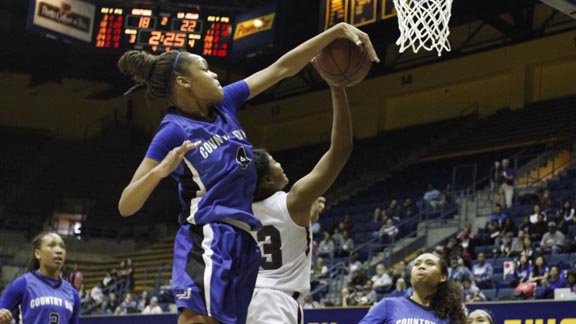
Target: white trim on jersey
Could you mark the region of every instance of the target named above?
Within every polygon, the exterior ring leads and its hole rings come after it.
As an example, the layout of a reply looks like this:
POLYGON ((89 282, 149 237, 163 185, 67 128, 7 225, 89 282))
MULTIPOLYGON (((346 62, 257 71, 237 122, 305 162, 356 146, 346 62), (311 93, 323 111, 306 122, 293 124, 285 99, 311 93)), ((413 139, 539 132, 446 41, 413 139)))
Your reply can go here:
POLYGON ((196 191, 195 198, 192 199, 190 203, 190 216, 186 218, 188 222, 192 224, 196 224, 195 215, 198 210, 198 204, 202 196, 206 193, 206 189, 200 177, 199 173, 188 159, 184 158, 184 161, 193 176, 192 181, 198 186, 199 190, 196 191))
POLYGON ((204 277, 204 298, 206 302, 206 308, 208 316, 212 317, 211 310, 211 289, 210 291, 211 284, 211 280, 213 268, 212 257, 214 253, 211 247, 212 243, 214 239, 214 233, 212 229, 211 224, 207 224, 203 226, 203 232, 204 238, 202 242, 202 248, 204 252, 203 259, 205 264, 204 277))

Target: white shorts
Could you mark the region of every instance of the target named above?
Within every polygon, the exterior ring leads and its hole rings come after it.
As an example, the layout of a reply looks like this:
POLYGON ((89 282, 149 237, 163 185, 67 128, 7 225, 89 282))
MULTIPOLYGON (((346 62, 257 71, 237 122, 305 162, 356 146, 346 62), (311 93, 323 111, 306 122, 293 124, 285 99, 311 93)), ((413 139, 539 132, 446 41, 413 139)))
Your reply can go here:
POLYGON ((289 293, 278 290, 263 288, 254 288, 253 296, 248 311, 247 323, 254 324, 299 324, 303 323, 303 312, 299 303, 289 293))

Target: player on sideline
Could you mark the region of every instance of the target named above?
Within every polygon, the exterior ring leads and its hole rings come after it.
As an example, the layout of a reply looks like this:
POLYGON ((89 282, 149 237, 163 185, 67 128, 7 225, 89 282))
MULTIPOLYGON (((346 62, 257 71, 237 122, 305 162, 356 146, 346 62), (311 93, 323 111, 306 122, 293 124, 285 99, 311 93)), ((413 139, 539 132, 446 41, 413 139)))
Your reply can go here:
POLYGON ((248 324, 266 324, 273 323, 296 324, 303 323, 301 304, 305 295, 310 294, 310 279, 312 234, 310 230, 311 222, 315 221, 324 207, 324 197, 317 198, 328 190, 346 163, 352 151, 352 128, 345 88, 330 87, 333 105, 333 120, 330 147, 310 173, 297 181, 287 193, 282 190, 289 182, 280 164, 273 159, 271 155, 262 150, 254 150, 254 157, 258 178, 253 207, 254 213, 262 222, 264 228, 254 235, 260 245, 262 253, 262 260, 252 300, 248 312, 248 324))
POLYGON ((413 323, 448 324, 460 324, 465 323, 466 319, 465 307, 460 292, 460 288, 454 283, 448 280, 448 271, 446 263, 433 254, 425 253, 416 258, 411 271, 411 283, 414 291, 410 297, 400 298, 385 298, 369 310, 367 315, 358 324, 376 324, 408 322, 413 323))
POLYGON ((25 274, 14 280, 5 291, 0 300, 0 324, 9 324, 14 320, 19 323, 17 317, 19 305, 20 307, 22 323, 33 324, 57 323, 61 324, 66 323, 75 324, 79 323, 80 301, 78 293, 70 283, 61 278, 61 271, 64 265, 66 257, 66 251, 64 242, 58 234, 52 233, 41 233, 32 240, 32 255, 25 274))
POLYGON ((118 66, 121 71, 146 87, 148 97, 166 98, 173 106, 163 120, 131 182, 123 191, 119 203, 119 211, 122 216, 131 216, 139 210, 162 179, 170 175, 178 182, 182 211, 179 216, 180 228, 175 239, 172 281, 179 314, 178 323, 208 323, 245 324, 248 306, 251 298, 260 262, 260 251, 249 231, 261 228, 261 223, 252 213, 251 205, 256 181, 256 172, 252 162, 252 147, 240 125, 236 115, 242 104, 283 79, 296 74, 323 48, 338 37, 347 38, 359 46, 364 46, 373 61, 379 61, 367 34, 348 24, 340 23, 303 43, 285 54, 270 66, 244 79, 222 88, 203 57, 185 52, 167 52, 157 56, 138 51, 128 51, 119 59, 118 66))

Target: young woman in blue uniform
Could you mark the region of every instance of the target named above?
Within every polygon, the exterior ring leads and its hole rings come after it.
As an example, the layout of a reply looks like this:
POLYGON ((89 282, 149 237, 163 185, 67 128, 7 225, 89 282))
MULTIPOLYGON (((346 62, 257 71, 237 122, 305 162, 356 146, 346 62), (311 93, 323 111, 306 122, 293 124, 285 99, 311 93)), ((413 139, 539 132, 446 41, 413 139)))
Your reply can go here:
POLYGON ((161 180, 169 175, 178 182, 182 211, 179 217, 180 227, 175 240, 172 282, 179 313, 179 323, 245 323, 246 317, 260 262, 260 251, 249 231, 261 228, 260 221, 252 214, 251 203, 256 181, 256 173, 252 161, 252 148, 236 116, 241 105, 284 78, 295 75, 324 47, 338 37, 344 37, 367 49, 372 60, 378 60, 368 35, 348 24, 341 23, 310 39, 284 55, 268 67, 238 82, 222 87, 203 57, 185 52, 168 52, 156 56, 137 51, 126 52, 120 59, 118 65, 121 71, 145 86, 149 97, 167 99, 172 105, 150 145, 146 155, 120 198, 119 209, 122 216, 130 216, 138 211, 161 180))
POLYGON ((385 298, 372 308, 359 324, 386 324, 409 323, 452 324, 463 324, 466 319, 464 303, 460 294, 460 289, 455 283, 448 281, 448 272, 446 263, 435 255, 429 253, 425 253, 416 258, 411 271, 411 283, 414 291, 410 297, 402 298, 385 298))
POLYGON ((48 323, 53 324, 78 324, 81 304, 78 293, 69 282, 62 280, 61 273, 66 257, 66 251, 64 242, 58 234, 52 233, 42 233, 33 240, 33 254, 26 273, 12 282, 6 290, 0 299, 0 324, 8 324, 15 320, 18 324, 17 315, 21 311, 21 318, 23 323, 38 324, 48 323))

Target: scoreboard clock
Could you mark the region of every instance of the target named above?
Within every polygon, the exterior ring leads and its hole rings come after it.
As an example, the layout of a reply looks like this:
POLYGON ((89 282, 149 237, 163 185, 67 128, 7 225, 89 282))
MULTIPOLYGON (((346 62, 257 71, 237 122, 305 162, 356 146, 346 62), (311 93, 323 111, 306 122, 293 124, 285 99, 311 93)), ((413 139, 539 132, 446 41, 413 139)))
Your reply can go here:
POLYGON ((147 8, 103 7, 98 7, 96 11, 94 33, 94 47, 108 49, 126 49, 130 48, 144 50, 149 52, 156 53, 177 49, 184 50, 204 56, 223 57, 228 56, 231 38, 232 26, 231 17, 224 15, 218 15, 197 11, 176 10, 172 11, 147 8))

